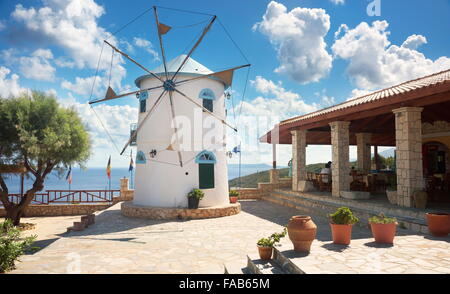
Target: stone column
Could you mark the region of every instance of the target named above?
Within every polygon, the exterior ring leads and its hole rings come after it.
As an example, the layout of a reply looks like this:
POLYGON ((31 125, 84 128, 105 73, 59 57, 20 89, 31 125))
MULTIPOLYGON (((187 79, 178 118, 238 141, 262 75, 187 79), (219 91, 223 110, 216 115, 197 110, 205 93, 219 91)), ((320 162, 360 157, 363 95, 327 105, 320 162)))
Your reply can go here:
POLYGON ((405 107, 393 110, 395 115, 397 156, 396 160, 397 172, 397 185, 398 205, 406 207, 413 207, 413 194, 416 190, 420 190, 424 188, 423 177, 422 146, 422 132, 421 113, 424 108, 412 107, 405 107))
POLYGON ((330 123, 331 131, 332 155, 332 197, 341 197, 341 191, 350 191, 350 175, 349 152, 349 128, 350 122, 342 121, 338 121, 330 123))
POLYGON ((279 181, 279 173, 277 169, 273 169, 269 170, 269 179, 271 184, 277 184, 279 181))
POLYGON ((356 134, 357 144, 357 168, 365 173, 367 173, 370 171, 371 167, 371 134, 369 133, 358 133, 356 134))
POLYGON ((125 177, 120 179, 120 189, 121 193, 124 192, 128 191, 129 189, 129 179, 125 177))
POLYGON ((306 140, 307 130, 297 130, 291 132, 292 136, 292 190, 295 191, 307 192, 313 190, 313 185, 307 181, 306 162, 306 146, 307 148, 306 140))

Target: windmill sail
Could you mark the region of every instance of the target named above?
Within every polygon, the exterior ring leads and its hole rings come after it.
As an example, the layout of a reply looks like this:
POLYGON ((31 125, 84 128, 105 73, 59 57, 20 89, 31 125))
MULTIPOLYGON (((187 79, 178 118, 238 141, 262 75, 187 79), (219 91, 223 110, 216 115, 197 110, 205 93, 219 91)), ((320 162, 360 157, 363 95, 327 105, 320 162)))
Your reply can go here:
POLYGON ((158 31, 160 35, 164 35, 170 31, 171 29, 171 27, 162 23, 159 23, 158 26, 158 31))

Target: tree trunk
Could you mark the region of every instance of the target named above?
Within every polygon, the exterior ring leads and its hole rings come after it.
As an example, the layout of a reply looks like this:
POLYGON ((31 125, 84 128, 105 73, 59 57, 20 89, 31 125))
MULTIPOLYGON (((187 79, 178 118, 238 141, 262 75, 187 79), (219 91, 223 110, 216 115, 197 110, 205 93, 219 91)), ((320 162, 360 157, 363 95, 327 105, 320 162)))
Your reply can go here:
POLYGON ((13 205, 6 209, 6 215, 5 219, 7 219, 11 220, 14 226, 18 226, 20 223, 21 216, 23 215, 24 209, 25 208, 22 208, 17 205, 13 205))

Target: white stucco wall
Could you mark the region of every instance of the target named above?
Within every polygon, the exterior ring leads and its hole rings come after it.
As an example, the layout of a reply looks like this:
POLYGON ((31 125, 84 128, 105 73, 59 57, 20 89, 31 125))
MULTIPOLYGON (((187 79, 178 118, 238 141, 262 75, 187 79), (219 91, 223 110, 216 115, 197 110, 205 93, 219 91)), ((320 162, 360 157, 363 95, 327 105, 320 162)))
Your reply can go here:
MULTIPOLYGON (((208 140, 212 134, 220 138, 225 138, 225 126, 219 121, 203 111, 178 93, 173 91, 173 98, 175 106, 175 113, 181 124, 178 132, 185 135, 179 138, 182 146, 173 144, 174 149, 183 148, 182 154, 183 168, 179 167, 178 152, 165 150, 173 140, 174 130, 171 125, 172 120, 168 93, 151 116, 146 120, 137 137, 137 151, 144 151, 147 159, 146 164, 136 164, 134 204, 158 207, 187 207, 187 194, 191 189, 199 187, 199 176, 198 165, 195 161, 196 156, 203 150, 207 150, 213 152, 216 158, 216 163, 214 168, 215 188, 204 190, 205 196, 200 202, 200 207, 224 205, 229 203, 226 149, 223 145, 223 139, 218 142, 208 140), (157 150, 156 158, 150 158, 149 153, 153 149, 157 150), (213 129, 211 133, 211 125, 213 129)), ((225 120, 224 84, 220 82, 209 78, 205 78, 188 83, 177 88, 191 98, 202 104, 202 99, 198 98, 200 91, 205 88, 211 89, 214 93, 216 98, 213 103, 214 113, 225 120)), ((139 114, 139 125, 163 90, 158 89, 149 92, 146 108, 147 112, 139 114)), ((141 89, 160 85, 162 83, 154 78, 149 78, 141 81, 141 89)), ((184 74, 177 79, 185 79, 191 76, 184 74)))

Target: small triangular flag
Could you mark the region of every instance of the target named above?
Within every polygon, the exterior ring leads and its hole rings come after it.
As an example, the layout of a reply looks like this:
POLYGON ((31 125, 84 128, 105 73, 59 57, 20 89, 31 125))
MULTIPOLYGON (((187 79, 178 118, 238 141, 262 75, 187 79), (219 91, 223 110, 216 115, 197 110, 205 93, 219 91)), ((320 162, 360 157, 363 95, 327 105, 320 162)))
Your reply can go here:
POLYGON ((160 35, 164 35, 165 34, 171 30, 171 27, 166 25, 162 23, 159 23, 158 27, 158 31, 160 35))

